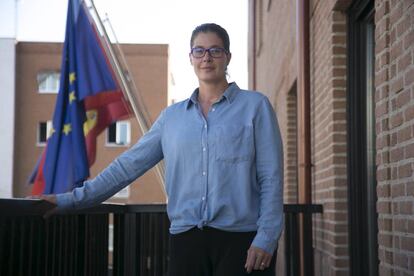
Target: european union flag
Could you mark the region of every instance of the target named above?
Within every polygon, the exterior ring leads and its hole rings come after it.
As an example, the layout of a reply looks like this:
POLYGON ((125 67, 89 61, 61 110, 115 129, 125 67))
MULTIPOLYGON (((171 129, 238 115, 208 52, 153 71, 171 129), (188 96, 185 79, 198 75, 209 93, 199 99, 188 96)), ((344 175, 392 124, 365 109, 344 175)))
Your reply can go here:
POLYGON ((65 39, 62 58, 60 86, 53 118, 53 126, 47 144, 46 149, 40 160, 33 189, 31 194, 52 194, 66 192, 82 184, 89 176, 89 167, 95 159, 96 136, 110 124, 118 119, 128 117, 129 109, 124 100, 113 72, 104 51, 96 29, 85 6, 77 0, 69 0, 65 39))

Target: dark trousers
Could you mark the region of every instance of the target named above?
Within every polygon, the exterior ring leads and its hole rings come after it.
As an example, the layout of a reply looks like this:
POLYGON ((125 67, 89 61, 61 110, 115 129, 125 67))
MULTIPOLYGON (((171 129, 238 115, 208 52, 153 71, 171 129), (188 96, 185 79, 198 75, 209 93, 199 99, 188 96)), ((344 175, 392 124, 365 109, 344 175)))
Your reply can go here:
POLYGON ((170 235, 170 247, 169 276, 260 276, 274 276, 275 272, 276 252, 274 255, 270 267, 265 270, 254 270, 249 275, 244 268, 247 256, 247 252, 257 232, 228 232, 208 227, 201 229, 195 227, 183 233, 170 235))

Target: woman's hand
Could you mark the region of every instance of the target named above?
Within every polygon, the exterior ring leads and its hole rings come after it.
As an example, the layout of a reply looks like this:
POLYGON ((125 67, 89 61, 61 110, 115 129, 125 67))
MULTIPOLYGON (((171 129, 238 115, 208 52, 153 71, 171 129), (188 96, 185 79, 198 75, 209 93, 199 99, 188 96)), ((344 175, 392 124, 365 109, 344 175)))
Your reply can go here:
POLYGON ((52 194, 47 194, 49 195, 38 195, 25 197, 28 199, 38 199, 46 201, 52 204, 53 206, 53 208, 48 210, 43 216, 46 219, 57 212, 57 202, 56 195, 52 194))
POLYGON ((251 246, 248 251, 247 259, 246 261, 245 268, 248 273, 251 273, 252 270, 263 270, 269 267, 272 257, 273 256, 262 249, 254 246, 251 246))

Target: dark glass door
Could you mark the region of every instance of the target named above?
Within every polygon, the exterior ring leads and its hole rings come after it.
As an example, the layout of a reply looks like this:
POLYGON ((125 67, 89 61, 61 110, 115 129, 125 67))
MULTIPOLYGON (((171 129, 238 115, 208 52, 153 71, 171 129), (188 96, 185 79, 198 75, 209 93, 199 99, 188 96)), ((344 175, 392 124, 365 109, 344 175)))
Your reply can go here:
POLYGON ((348 68, 348 96, 347 100, 348 124, 348 189, 350 265, 351 275, 378 275, 378 250, 377 235, 378 231, 376 207, 376 167, 375 162, 376 158, 375 143, 375 88, 374 84, 375 48, 374 1, 362 0, 354 2, 349 11, 348 68))

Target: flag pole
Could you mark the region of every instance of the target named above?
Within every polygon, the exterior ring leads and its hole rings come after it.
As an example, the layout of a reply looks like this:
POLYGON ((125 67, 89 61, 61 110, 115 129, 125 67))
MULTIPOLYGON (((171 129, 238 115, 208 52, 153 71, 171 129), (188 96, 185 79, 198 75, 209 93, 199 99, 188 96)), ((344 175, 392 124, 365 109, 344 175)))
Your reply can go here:
MULTIPOLYGON (((141 102, 137 100, 136 96, 132 92, 125 77, 120 64, 110 41, 108 35, 100 17, 97 11, 93 0, 91 0, 91 7, 96 17, 95 21, 93 17, 91 21, 98 25, 97 28, 100 27, 102 34, 100 35, 101 39, 104 43, 109 60, 115 70, 116 76, 121 86, 121 89, 125 97, 129 102, 133 111, 141 131, 144 135, 149 129, 150 123, 148 114, 141 96, 141 102)), ((166 196, 166 193, 164 179, 165 174, 162 165, 161 167, 162 161, 155 166, 157 176, 158 176, 164 195, 166 196)), ((124 65, 127 67, 126 61, 122 54, 122 52, 120 48, 118 44, 118 50, 120 54, 123 59, 124 65)), ((136 89, 136 86, 132 79, 131 81, 136 89)), ((115 33, 113 32, 113 33, 115 37, 115 33)))
MULTIPOLYGON (((150 117, 147 109, 144 103, 144 100, 133 79, 131 79, 129 83, 133 86, 133 89, 131 89, 137 93, 131 93, 131 95, 134 99, 138 106, 138 110, 146 123, 147 128, 149 128, 150 122, 150 117)), ((110 29, 114 37, 115 43, 116 46, 119 53, 120 58, 124 67, 126 68, 127 72, 130 72, 125 56, 122 51, 121 47, 111 23, 106 13, 106 17, 102 22, 102 26, 104 21, 107 22, 110 29)), ((108 40, 110 44, 109 38, 107 35, 108 39, 108 40)), ((106 32, 106 27, 105 30, 106 32)))

